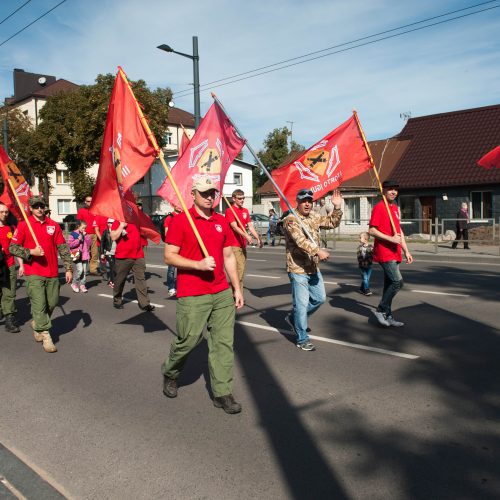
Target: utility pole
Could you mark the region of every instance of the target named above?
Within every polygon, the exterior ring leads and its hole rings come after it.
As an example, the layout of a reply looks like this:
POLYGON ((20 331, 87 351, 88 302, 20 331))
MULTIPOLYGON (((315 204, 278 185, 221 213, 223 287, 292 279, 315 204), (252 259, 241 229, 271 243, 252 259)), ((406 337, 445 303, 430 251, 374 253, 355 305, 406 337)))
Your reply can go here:
POLYGON ((8 125, 7 116, 5 116, 3 122, 3 145, 4 149, 8 155, 8 125))

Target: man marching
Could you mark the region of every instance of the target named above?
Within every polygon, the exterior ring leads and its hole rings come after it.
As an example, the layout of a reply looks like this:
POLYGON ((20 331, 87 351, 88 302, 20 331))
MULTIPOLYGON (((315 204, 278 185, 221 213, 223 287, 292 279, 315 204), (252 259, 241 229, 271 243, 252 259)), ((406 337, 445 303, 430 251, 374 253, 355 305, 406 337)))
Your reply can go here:
POLYGON ((46 204, 40 196, 35 196, 29 199, 32 214, 28 219, 38 242, 37 246, 25 220, 20 222, 12 238, 9 250, 11 254, 20 258, 24 261, 25 276, 28 295, 31 303, 32 325, 35 340, 43 343, 44 350, 49 353, 57 352, 49 331, 52 325, 50 318, 59 301, 58 252, 63 262, 65 269, 65 280, 68 285, 72 280, 72 261, 70 251, 58 223, 47 217, 45 212, 46 204))
POLYGON ((241 412, 241 405, 234 400, 232 393, 232 371, 234 362, 233 341, 234 335, 235 309, 241 308, 244 302, 236 268, 236 261, 231 247, 234 245, 234 236, 224 217, 214 212, 212 206, 216 196, 217 189, 210 176, 202 176, 192 185, 193 206, 189 211, 210 256, 205 258, 185 213, 179 214, 171 221, 167 235, 164 257, 166 265, 173 265, 178 269, 177 284, 177 305, 176 316, 177 336, 172 342, 169 355, 162 365, 162 372, 164 376, 164 394, 171 399, 177 397, 177 380, 190 352, 201 342, 204 326, 208 331, 207 339, 209 352, 208 357, 211 387, 214 397, 214 406, 221 408, 227 413, 232 414, 241 412), (226 271, 235 292, 232 293, 226 278, 226 271))

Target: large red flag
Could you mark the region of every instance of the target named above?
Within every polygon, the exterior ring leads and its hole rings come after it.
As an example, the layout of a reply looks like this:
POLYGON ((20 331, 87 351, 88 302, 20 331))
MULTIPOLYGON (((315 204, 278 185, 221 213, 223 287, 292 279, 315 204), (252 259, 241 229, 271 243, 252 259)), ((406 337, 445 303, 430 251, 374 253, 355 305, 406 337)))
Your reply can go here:
POLYGON ((477 163, 481 166, 487 169, 491 169, 493 167, 500 168, 500 145, 482 157, 477 163))
MULTIPOLYGON (((297 159, 288 164, 273 171, 271 175, 288 200, 295 200, 296 193, 301 189, 309 189, 313 192, 315 200, 322 197, 345 181, 358 175, 372 167, 369 157, 361 132, 354 116, 349 119, 311 147, 297 159)), ((286 204, 281 200, 282 209, 286 209, 286 204)))
POLYGON ((24 211, 28 214, 28 201, 32 194, 29 185, 15 164, 8 155, 4 149, 0 146, 0 170, 2 175, 4 186, 4 190, 0 198, 0 202, 4 203, 15 217, 19 220, 23 218, 9 184, 9 178, 13 186, 24 211))
MULTIPOLYGON (((189 143, 188 147, 179 158, 172 170, 172 175, 178 187, 180 193, 188 207, 192 204, 189 202, 192 183, 201 175, 209 174, 221 192, 226 174, 232 162, 244 146, 245 141, 239 137, 228 118, 218 104, 214 102, 206 114, 199 127, 189 143)), ((167 177, 156 193, 173 205, 179 205, 179 201, 170 182, 167 177)), ((216 199, 214 203, 215 206, 220 200, 216 199)))
POLYGON ((145 228, 149 227, 154 230, 157 235, 146 236, 158 243, 161 239, 149 217, 138 210, 132 194, 129 189, 134 183, 145 175, 157 155, 157 151, 155 147, 142 126, 135 99, 123 72, 120 68, 116 78, 109 106, 100 158, 98 175, 92 196, 91 213, 118 220, 134 223, 145 228), (144 215, 149 221, 145 219, 140 214, 144 215))

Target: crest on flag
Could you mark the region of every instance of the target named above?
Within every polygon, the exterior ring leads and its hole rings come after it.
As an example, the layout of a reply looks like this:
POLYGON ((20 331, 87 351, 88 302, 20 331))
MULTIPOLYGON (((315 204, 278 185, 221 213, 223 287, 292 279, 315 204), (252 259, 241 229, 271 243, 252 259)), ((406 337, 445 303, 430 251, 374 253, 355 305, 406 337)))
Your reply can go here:
POLYGON ((294 164, 300 174, 301 179, 307 179, 318 183, 322 177, 330 178, 340 163, 338 148, 337 143, 332 147, 328 148, 328 141, 322 140, 308 151, 306 153, 302 158, 294 162, 294 164))

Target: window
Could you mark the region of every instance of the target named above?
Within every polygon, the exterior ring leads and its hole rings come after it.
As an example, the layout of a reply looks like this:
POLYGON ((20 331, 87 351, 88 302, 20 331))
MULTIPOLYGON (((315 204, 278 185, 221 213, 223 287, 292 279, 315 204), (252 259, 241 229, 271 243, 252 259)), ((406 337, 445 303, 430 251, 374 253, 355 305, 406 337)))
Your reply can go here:
POLYGON ((238 186, 242 186, 243 182, 242 173, 234 173, 234 178, 233 176, 234 182, 234 184, 238 186))
POLYGON ((471 192, 471 219, 483 219, 492 218, 492 192, 471 192))
POLYGON ((56 169, 56 184, 69 184, 69 175, 67 170, 56 169))
POLYGON ((165 144, 168 145, 172 145, 172 138, 173 136, 172 132, 166 132, 165 137, 164 135, 165 144))
POLYGON ((372 211, 375 205, 381 200, 380 196, 370 196, 372 197, 367 197, 367 213, 369 219, 371 216, 372 211))
POLYGON ((57 202, 57 206, 58 214, 61 215, 66 215, 72 213, 71 206, 71 200, 69 199, 58 199, 57 202))
POLYGON ((360 198, 344 198, 346 216, 345 220, 347 224, 360 224, 360 198))
POLYGON ((401 220, 416 219, 415 212, 415 196, 405 195, 407 196, 399 196, 399 203, 401 216, 401 220))

